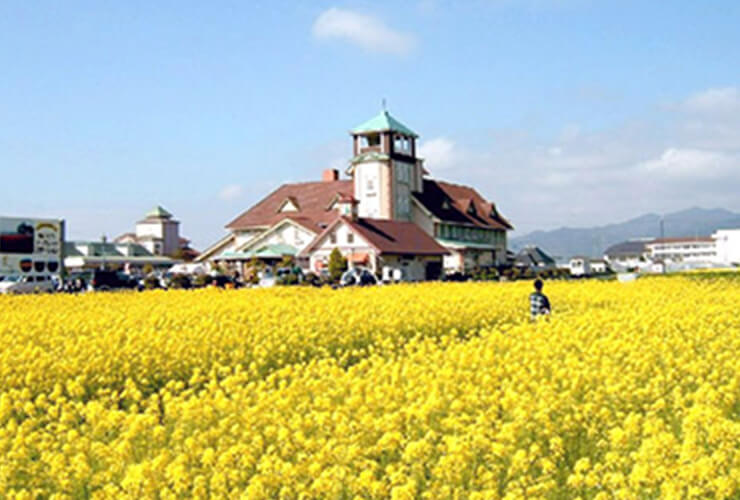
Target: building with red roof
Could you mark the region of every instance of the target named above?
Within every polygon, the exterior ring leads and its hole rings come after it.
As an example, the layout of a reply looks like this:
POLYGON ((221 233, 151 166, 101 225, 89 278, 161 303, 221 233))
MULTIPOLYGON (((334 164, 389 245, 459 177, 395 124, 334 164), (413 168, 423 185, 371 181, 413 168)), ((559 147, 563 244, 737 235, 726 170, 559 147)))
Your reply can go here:
POLYGON ((429 178, 422 159, 417 157, 416 133, 384 111, 351 131, 353 154, 342 180, 338 170, 325 170, 320 181, 284 184, 225 225, 228 233, 201 254, 198 260, 220 262, 236 267, 256 258, 272 263, 287 255, 295 257, 303 267, 318 270, 327 265, 330 250, 337 248, 354 264, 367 266, 379 274, 392 270, 410 280, 436 279, 444 272, 467 272, 473 268, 494 266, 504 263, 506 258, 506 233, 513 227, 492 201, 484 198, 475 188, 429 178))

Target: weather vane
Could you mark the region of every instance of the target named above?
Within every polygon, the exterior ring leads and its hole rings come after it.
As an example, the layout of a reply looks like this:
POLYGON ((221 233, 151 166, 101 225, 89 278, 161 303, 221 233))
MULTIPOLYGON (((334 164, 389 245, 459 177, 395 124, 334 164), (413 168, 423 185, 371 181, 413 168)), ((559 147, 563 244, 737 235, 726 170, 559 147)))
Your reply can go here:
POLYGON ((383 111, 387 111, 386 98, 382 98, 382 109, 383 111))

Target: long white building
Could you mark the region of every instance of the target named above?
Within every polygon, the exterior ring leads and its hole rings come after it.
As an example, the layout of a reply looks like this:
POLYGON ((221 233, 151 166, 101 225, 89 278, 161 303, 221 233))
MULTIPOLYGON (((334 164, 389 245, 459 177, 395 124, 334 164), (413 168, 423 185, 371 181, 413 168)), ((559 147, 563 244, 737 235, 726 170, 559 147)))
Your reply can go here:
POLYGON ((711 237, 687 237, 682 238, 660 238, 647 243, 646 247, 649 258, 654 261, 658 260, 666 262, 699 263, 713 263, 717 262, 717 256, 715 240, 711 237))

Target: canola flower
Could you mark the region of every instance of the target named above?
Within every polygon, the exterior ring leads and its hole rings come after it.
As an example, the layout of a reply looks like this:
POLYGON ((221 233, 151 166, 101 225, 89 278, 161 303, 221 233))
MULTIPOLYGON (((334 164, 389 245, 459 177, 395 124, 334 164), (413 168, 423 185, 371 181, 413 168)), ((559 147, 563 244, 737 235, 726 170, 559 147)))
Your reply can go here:
POLYGON ((734 280, 671 278, 621 283, 585 282, 546 284, 556 312, 550 321, 529 322, 527 300, 531 283, 429 284, 335 291, 299 289, 135 293, 1 298, 0 335, 0 498, 292 498, 493 499, 538 498, 737 498, 740 494, 740 325, 740 284, 734 280))

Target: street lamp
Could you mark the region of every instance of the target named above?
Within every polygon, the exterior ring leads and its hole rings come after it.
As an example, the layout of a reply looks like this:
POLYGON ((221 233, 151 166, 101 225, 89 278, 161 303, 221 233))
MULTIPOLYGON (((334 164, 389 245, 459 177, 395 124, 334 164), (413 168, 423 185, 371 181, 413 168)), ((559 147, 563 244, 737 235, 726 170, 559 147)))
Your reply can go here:
POLYGON ((106 260, 106 251, 105 246, 107 241, 107 237, 104 233, 101 237, 101 244, 102 242, 101 249, 102 257, 101 270, 105 270, 106 260))

